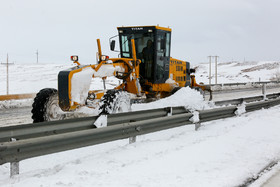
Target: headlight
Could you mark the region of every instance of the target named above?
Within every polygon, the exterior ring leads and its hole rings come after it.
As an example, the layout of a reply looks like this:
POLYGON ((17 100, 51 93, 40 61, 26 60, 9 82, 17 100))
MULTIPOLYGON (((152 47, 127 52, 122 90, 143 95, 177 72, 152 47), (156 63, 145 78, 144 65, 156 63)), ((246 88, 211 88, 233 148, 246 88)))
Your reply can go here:
POLYGON ((71 61, 78 61, 78 56, 74 55, 76 56, 71 56, 71 61))
POLYGON ((109 60, 109 56, 103 55, 101 57, 101 61, 108 61, 109 60))

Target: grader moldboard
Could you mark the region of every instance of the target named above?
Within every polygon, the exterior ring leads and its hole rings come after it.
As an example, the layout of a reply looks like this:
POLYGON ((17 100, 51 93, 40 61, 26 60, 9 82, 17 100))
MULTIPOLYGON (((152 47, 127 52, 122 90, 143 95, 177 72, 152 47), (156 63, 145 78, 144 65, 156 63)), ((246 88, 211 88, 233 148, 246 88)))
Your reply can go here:
MULTIPOLYGON (((197 84, 193 74, 195 70, 190 68, 190 63, 170 57, 171 41, 171 29, 157 26, 138 26, 136 27, 118 27, 118 37, 120 45, 120 58, 110 58, 106 55, 102 55, 100 40, 97 38, 98 52, 98 64, 90 65, 81 65, 78 61, 78 56, 71 56, 71 60, 78 66, 59 72, 58 78, 58 90, 51 88, 42 89, 36 96, 34 100, 32 112, 32 118, 34 123, 38 122, 58 120, 66 118, 67 114, 73 113, 80 107, 85 106, 94 108, 98 106, 101 114, 107 114, 126 110, 121 107, 122 103, 129 102, 129 96, 133 94, 136 97, 150 99, 149 100, 167 97, 174 93, 182 87, 188 86, 201 91, 208 90, 205 86, 197 84), (117 86, 112 90, 89 90, 91 79, 96 77, 100 77, 104 80, 109 76, 114 76, 121 80, 121 84, 117 86)), ((115 52, 115 41, 113 36, 110 40, 110 49, 115 52)))

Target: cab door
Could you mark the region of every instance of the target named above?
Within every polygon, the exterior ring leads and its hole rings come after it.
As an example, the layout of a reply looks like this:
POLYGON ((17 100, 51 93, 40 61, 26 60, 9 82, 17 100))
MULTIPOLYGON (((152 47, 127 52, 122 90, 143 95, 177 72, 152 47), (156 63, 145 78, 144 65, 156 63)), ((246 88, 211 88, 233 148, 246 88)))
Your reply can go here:
POLYGON ((166 31, 158 30, 157 31, 156 38, 156 42, 155 69, 155 83, 165 83, 165 82, 169 77, 169 69, 170 53, 170 49, 171 33, 166 31))

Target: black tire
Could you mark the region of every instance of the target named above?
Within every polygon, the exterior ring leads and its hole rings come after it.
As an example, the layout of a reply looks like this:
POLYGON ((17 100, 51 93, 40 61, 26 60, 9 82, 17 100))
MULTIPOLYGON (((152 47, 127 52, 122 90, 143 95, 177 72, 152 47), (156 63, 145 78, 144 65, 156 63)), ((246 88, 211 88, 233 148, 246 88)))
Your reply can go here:
POLYGON ((99 110, 100 110, 100 115, 105 115, 113 113, 126 112, 129 110, 130 110, 130 101, 129 97, 126 92, 119 90, 108 90, 101 99, 99 110), (124 106, 119 106, 122 104, 124 104, 124 106))
POLYGON ((33 123, 36 123, 46 121, 50 121, 59 120, 64 118, 64 116, 59 114, 59 115, 50 114, 49 110, 53 109, 53 106, 57 108, 58 107, 58 94, 56 89, 50 88, 46 88, 39 91, 34 99, 34 101, 32 105, 32 109, 31 111, 32 115, 33 123))

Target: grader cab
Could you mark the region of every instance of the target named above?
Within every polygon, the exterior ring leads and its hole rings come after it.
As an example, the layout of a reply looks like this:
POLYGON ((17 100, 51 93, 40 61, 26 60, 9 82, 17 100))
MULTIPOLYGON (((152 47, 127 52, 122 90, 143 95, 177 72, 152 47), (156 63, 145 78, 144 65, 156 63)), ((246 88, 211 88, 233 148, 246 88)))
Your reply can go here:
POLYGON ((78 66, 59 72, 58 78, 58 92, 54 89, 45 89, 40 91, 34 100, 32 113, 34 122, 55 120, 64 118, 66 116, 56 111, 73 112, 78 108, 84 106, 92 107, 88 103, 97 103, 102 113, 111 113, 117 108, 119 103, 114 103, 118 94, 124 92, 132 94, 136 97, 155 98, 164 98, 176 92, 179 88, 187 86, 201 90, 205 90, 205 86, 202 86, 196 83, 194 75, 190 75, 195 71, 190 68, 190 62, 180 60, 170 57, 171 43, 171 29, 157 26, 140 26, 138 27, 118 27, 118 35, 110 39, 110 47, 113 52, 115 49, 116 42, 115 38, 118 36, 120 58, 111 58, 102 54, 100 40, 97 40, 98 48, 98 63, 93 65, 81 65, 78 61, 78 56, 72 56, 71 59, 78 66), (121 80, 121 84, 117 86, 112 90, 89 90, 92 78, 100 77, 105 81, 108 76, 114 76, 121 80), (51 100, 55 97, 55 101, 51 100))

